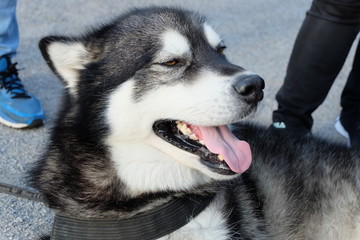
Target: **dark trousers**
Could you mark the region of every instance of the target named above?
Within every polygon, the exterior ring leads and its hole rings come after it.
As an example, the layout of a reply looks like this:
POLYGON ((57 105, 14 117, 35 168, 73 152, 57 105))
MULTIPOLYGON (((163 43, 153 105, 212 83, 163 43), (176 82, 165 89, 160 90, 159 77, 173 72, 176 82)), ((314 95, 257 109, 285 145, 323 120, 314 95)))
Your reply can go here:
MULTIPOLYGON (((298 33, 289 62, 284 83, 276 95, 276 99, 278 103, 278 110, 273 112, 273 122, 284 122, 293 127, 304 127, 311 129, 313 122, 311 114, 324 100, 344 63, 351 47, 360 29, 360 0, 314 0, 298 33)), ((341 97, 342 114, 345 113, 358 112, 360 109, 360 45, 358 45, 355 56, 352 69, 341 97)))

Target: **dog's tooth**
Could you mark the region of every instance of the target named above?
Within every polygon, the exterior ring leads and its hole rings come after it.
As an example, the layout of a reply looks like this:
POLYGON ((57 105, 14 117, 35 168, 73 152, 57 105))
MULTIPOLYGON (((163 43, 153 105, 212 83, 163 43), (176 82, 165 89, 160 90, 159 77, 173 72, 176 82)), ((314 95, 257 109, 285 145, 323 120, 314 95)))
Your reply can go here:
POLYGON ((191 135, 192 133, 192 131, 187 127, 183 129, 185 130, 184 131, 186 135, 191 135))
POLYGON ((181 132, 183 128, 183 124, 181 122, 177 124, 177 127, 181 132))
POLYGON ((178 129, 185 135, 191 135, 192 133, 191 129, 187 127, 187 125, 183 123, 181 123, 177 125, 178 129))
MULTIPOLYGON (((198 138, 196 136, 188 126, 186 123, 180 121, 176 121, 177 125, 177 127, 180 131, 182 133, 187 136, 189 136, 190 139, 194 140, 198 140, 198 138)), ((204 143, 200 143, 203 144, 204 146, 204 143)))
POLYGON ((191 130, 188 128, 186 124, 184 124, 182 125, 183 133, 187 135, 191 134, 191 130))
POLYGON ((186 130, 186 126, 182 125, 181 125, 180 129, 183 134, 185 134, 186 130))
POLYGON ((221 161, 224 161, 224 159, 222 155, 218 154, 217 158, 221 161))
POLYGON ((198 140, 198 139, 195 134, 192 134, 188 137, 190 137, 190 139, 194 140, 198 140))
POLYGON ((204 140, 199 140, 199 143, 203 145, 205 145, 205 144, 204 140))

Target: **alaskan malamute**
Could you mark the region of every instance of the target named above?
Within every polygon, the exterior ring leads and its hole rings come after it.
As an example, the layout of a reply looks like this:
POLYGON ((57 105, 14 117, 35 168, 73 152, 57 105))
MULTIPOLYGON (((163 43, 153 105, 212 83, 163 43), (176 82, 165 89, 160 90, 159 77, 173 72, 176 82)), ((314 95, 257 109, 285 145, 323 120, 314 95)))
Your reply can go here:
POLYGON ((50 36, 41 40, 40 49, 49 66, 65 85, 66 89, 62 107, 52 132, 50 142, 46 152, 31 173, 33 185, 45 196, 49 205, 57 211, 51 239, 192 239, 196 240, 255 239, 303 240, 316 239, 360 239, 360 162, 359 153, 309 137, 294 139, 276 135, 263 128, 237 123, 253 112, 263 97, 264 81, 257 75, 227 61, 224 54, 225 44, 206 19, 196 13, 179 9, 155 7, 131 11, 108 24, 77 37, 50 36), (233 134, 227 127, 233 123, 233 134))

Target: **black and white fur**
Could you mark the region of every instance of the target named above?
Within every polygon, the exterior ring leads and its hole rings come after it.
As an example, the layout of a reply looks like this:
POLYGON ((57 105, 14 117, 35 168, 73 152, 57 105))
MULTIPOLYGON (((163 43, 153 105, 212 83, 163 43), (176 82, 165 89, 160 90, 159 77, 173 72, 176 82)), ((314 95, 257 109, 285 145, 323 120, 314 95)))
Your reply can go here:
POLYGON ((156 121, 167 119, 176 119, 203 126, 217 126, 237 123, 256 109, 257 100, 250 100, 240 94, 234 86, 244 77, 254 74, 228 62, 222 52, 224 46, 221 39, 204 17, 192 12, 178 9, 156 7, 131 11, 110 23, 79 37, 46 37, 39 44, 44 57, 51 68, 64 83, 66 87, 62 108, 53 130, 50 143, 45 154, 31 173, 33 185, 43 193, 52 208, 80 217, 127 217, 162 204, 173 197, 188 193, 217 192, 216 198, 203 212, 184 227, 160 239, 204 239, 208 240, 247 239, 360 239, 359 153, 311 138, 290 139, 275 135, 260 127, 235 125, 235 133, 240 138, 246 138, 252 148, 253 166, 243 174, 222 174, 205 166, 197 155, 189 153, 166 142, 154 133, 153 126, 156 121), (176 65, 169 64, 176 59, 176 65))

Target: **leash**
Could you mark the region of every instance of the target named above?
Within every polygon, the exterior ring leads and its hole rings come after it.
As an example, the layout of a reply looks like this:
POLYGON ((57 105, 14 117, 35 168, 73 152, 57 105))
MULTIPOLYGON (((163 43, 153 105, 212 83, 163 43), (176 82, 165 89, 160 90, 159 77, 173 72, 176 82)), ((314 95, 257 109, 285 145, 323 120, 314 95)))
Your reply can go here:
POLYGON ((34 191, 29 190, 24 188, 22 188, 8 184, 2 183, 0 183, 0 193, 3 193, 30 200, 38 202, 45 203, 45 199, 43 195, 34 191))
POLYGON ((141 213, 126 219, 92 219, 78 218, 60 213, 56 214, 51 239, 58 240, 124 240, 151 240, 160 238, 171 233, 184 226, 203 211, 210 203, 214 198, 216 194, 209 195, 188 195, 176 198, 161 206, 143 213, 141 213))

